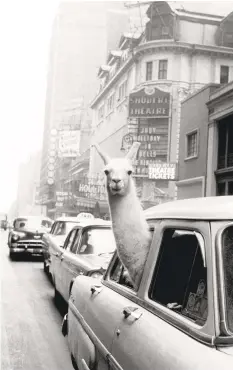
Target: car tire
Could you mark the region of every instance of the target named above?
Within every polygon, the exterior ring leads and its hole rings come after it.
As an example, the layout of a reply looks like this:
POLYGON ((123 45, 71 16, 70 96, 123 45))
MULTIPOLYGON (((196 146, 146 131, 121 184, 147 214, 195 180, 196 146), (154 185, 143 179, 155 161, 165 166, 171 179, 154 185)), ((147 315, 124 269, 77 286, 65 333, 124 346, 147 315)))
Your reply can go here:
POLYGON ((48 275, 49 271, 48 272, 48 267, 46 265, 45 259, 43 262, 43 268, 44 272, 48 275))
POLYGON ((9 254, 9 256, 11 260, 15 260, 16 258, 16 257, 15 253, 10 251, 9 254))
POLYGON ((55 281, 54 284, 54 301, 56 306, 59 307, 61 304, 61 296, 59 292, 56 288, 55 281))

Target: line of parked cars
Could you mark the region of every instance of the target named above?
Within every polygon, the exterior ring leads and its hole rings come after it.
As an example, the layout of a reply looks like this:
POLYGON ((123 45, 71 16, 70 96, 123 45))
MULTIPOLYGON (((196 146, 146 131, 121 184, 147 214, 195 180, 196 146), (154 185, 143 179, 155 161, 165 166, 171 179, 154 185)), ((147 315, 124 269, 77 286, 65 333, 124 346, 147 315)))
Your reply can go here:
POLYGON ((145 215, 153 236, 148 257, 139 289, 135 290, 127 277, 125 269, 118 257, 110 223, 102 220, 70 220, 63 218, 55 221, 50 232, 43 235, 42 240, 44 248, 45 271, 53 278, 56 301, 61 295, 68 303, 68 311, 63 320, 62 333, 67 337, 73 365, 76 370, 133 370, 170 369, 179 370, 214 369, 229 370, 233 368, 233 196, 201 198, 170 202, 146 210, 145 215), (61 222, 67 224, 61 240, 57 234, 61 222))

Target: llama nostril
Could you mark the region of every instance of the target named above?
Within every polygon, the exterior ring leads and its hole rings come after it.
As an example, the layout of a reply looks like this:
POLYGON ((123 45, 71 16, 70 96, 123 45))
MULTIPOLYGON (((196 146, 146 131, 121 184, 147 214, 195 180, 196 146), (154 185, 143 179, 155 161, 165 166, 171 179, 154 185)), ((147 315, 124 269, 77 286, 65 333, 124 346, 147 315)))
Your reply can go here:
POLYGON ((120 182, 122 180, 118 179, 112 179, 112 181, 116 183, 116 184, 120 182))

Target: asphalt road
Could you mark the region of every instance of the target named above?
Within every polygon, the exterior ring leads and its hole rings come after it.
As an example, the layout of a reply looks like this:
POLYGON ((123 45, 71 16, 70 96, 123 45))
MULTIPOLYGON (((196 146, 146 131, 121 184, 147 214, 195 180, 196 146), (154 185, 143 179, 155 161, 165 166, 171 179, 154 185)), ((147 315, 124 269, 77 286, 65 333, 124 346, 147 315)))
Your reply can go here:
POLYGON ((0 231, 1 267, 1 278, 1 370, 73 370, 72 366, 66 340, 61 334, 62 314, 56 307, 53 300, 53 288, 50 282, 44 273, 42 262, 37 259, 20 259, 16 261, 11 261, 8 256, 8 248, 6 244, 8 232, 0 231))

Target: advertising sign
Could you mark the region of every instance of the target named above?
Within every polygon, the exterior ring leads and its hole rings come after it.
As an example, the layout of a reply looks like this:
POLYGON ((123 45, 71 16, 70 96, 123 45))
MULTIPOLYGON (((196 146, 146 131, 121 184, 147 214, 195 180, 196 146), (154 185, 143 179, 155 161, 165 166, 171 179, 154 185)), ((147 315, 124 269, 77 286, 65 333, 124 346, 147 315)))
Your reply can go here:
POLYGON ((156 163, 152 164, 149 164, 148 169, 148 175, 149 179, 160 180, 176 180, 176 163, 156 163))
POLYGON ((105 183, 105 178, 103 177, 98 177, 92 176, 94 177, 84 177, 78 181, 78 188, 77 195, 81 197, 85 197, 97 200, 105 200, 107 199, 105 183))
POLYGON ((63 158, 68 157, 75 157, 79 155, 80 132, 80 130, 62 130, 59 132, 58 145, 58 156, 63 158))
POLYGON ((145 87, 140 90, 129 95, 129 117, 136 117, 140 118, 147 117, 169 117, 170 98, 170 94, 154 87, 145 87))

